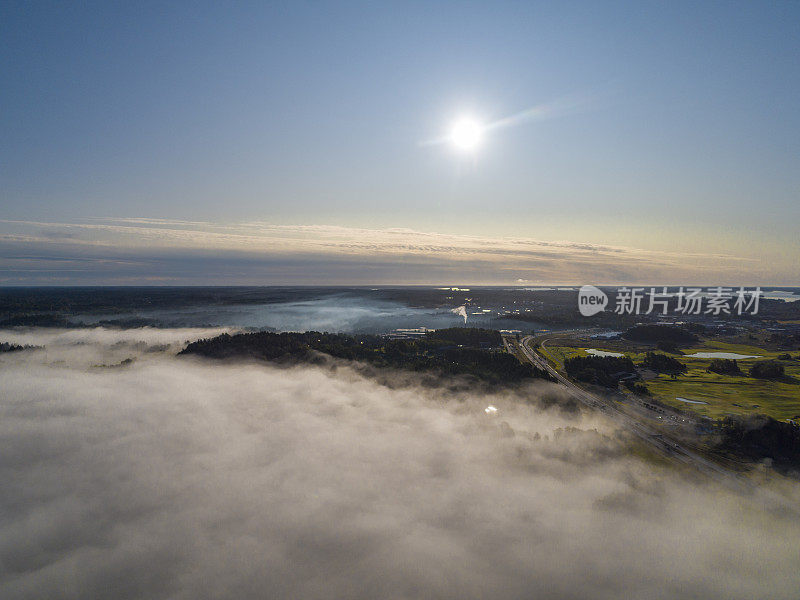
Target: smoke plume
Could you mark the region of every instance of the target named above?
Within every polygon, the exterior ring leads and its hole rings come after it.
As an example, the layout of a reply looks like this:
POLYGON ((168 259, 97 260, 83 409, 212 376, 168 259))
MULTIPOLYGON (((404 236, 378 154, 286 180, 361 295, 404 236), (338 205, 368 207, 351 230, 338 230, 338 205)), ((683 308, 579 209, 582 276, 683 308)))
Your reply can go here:
POLYGON ((451 310, 451 312, 457 315, 462 316, 464 320, 464 324, 466 324, 468 315, 467 316, 466 307, 462 305, 458 307, 451 310))

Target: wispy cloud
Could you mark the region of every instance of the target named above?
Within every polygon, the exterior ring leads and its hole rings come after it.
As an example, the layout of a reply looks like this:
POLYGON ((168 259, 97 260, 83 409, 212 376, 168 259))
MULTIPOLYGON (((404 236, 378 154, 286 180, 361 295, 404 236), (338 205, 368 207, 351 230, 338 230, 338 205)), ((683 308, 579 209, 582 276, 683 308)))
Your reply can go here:
POLYGON ((445 281, 510 285, 519 279, 546 282, 651 283, 678 282, 763 283, 764 271, 758 261, 743 256, 656 251, 564 240, 560 241, 512 237, 495 238, 400 229, 371 229, 324 225, 283 225, 264 222, 218 223, 150 218, 95 219, 82 222, 0 221, 0 283, 72 282, 76 268, 90 281, 116 283, 156 277, 168 282, 205 283, 289 284, 298 283, 439 283, 445 281), (50 279, 41 280, 45 271, 50 279))

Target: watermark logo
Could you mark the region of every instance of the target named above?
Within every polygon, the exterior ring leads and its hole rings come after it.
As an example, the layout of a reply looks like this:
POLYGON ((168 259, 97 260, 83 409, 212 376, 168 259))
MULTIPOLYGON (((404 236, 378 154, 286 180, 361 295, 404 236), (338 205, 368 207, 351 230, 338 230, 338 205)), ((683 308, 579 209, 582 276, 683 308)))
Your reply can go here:
POLYGON ((603 291, 596 287, 591 285, 584 285, 579 289, 578 303, 580 313, 584 316, 591 316, 603 311, 608 303, 608 297, 603 291))
MULTIPOLYGON (((671 292, 667 288, 621 287, 616 290, 614 313, 621 315, 658 314, 665 315, 670 312, 682 315, 708 315, 712 316, 749 314, 756 315, 759 309, 759 301, 763 293, 759 286, 753 289, 724 287, 719 286, 707 288, 688 288, 680 287, 671 292)), ((603 291, 592 285, 585 285, 580 288, 578 297, 579 311, 584 316, 591 316, 603 311, 608 303, 608 297, 603 291)))

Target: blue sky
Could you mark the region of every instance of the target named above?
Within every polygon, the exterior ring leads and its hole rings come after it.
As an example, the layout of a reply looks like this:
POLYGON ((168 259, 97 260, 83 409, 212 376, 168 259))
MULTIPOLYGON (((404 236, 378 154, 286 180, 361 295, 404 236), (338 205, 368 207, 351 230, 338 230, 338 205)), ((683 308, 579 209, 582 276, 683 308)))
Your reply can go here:
POLYGON ((0 8, 0 219, 0 249, 0 284, 93 282, 136 283, 155 275, 157 282, 294 283, 293 277, 330 283, 382 283, 381 271, 406 282, 510 283, 519 280, 618 283, 668 278, 673 282, 798 284, 800 201, 800 3, 300 3, 113 3, 81 4, 4 2, 0 8), (465 111, 489 122, 538 105, 573 106, 545 118, 492 132, 474 155, 458 155, 451 147, 419 144, 442 134, 465 111), (283 242, 242 236, 261 223, 259 236, 274 236, 275 227, 347 232, 351 241, 380 238, 371 251, 354 251, 345 262, 370 268, 336 270, 338 250, 292 238, 277 255, 283 242), (531 258, 512 249, 519 239, 623 249, 631 263, 608 257, 602 275, 575 254, 531 258), (102 270, 87 258, 142 259, 145 245, 149 256, 140 271, 102 270), (208 268, 193 253, 200 251, 236 267, 236 278, 208 268), (499 264, 475 238, 509 250, 499 264), (409 242, 399 249, 390 230, 409 230, 409 242), (290 259, 295 275, 269 266, 290 259), (418 244, 420 233, 436 237, 436 244, 418 244), (470 255, 489 266, 471 267, 470 255))

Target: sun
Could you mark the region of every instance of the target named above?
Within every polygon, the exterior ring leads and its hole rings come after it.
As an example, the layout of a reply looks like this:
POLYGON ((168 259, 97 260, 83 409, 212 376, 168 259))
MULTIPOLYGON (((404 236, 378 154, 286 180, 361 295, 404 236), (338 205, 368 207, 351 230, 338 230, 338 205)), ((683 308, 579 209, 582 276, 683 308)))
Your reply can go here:
POLYGON ((469 117, 464 117, 455 122, 450 134, 450 141, 458 150, 465 151, 473 151, 479 146, 483 138, 484 128, 476 119, 469 117))

